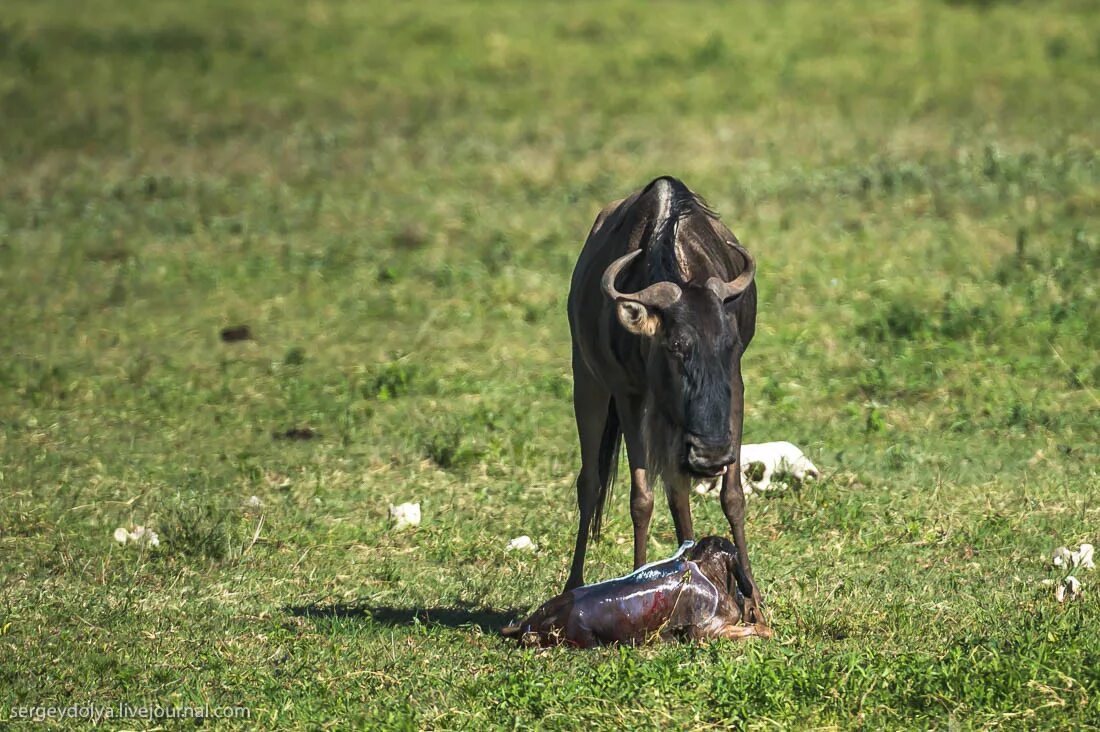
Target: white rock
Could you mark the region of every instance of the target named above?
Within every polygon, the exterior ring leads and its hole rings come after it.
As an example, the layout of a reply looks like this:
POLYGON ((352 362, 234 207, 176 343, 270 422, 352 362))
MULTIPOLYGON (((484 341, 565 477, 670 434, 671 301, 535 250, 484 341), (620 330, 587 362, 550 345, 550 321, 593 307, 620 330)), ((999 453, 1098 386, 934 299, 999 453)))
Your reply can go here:
POLYGON ((1094 552, 1094 548, 1092 544, 1085 543, 1080 545, 1076 551, 1072 551, 1067 547, 1063 546, 1054 550, 1051 561, 1054 566, 1061 567, 1091 569, 1095 569, 1094 552))
POLYGON ((819 477, 820 471, 797 446, 785 441, 767 443, 742 445, 741 454, 742 470, 750 464, 759 462, 765 465, 765 476, 761 483, 769 482, 772 475, 776 473, 788 473, 800 480, 804 480, 819 477))
MULTIPOLYGON (((800 481, 820 477, 820 471, 797 446, 785 441, 755 444, 742 444, 741 449, 740 465, 742 473, 742 485, 746 495, 750 495, 754 492, 770 490, 773 479, 781 475, 791 475, 800 481), (752 480, 749 474, 762 472, 754 467, 758 462, 763 468, 762 475, 759 480, 752 480)), ((719 478, 697 484, 694 490, 700 494, 716 492, 719 486, 719 478)))
POLYGON ((1055 598, 1059 603, 1063 603, 1068 599, 1072 599, 1081 596, 1082 586, 1079 580, 1073 575, 1069 575, 1063 581, 1059 583, 1055 590, 1055 598))
POLYGON ((128 537, 130 542, 146 544, 150 546, 159 546, 159 538, 156 532, 143 526, 137 526, 130 532, 128 537))
POLYGON ((715 480, 701 482, 695 485, 693 489, 695 493, 702 495, 718 491, 719 479, 713 479, 715 480))
POLYGON ((1086 569, 1095 569, 1094 554, 1094 548, 1092 544, 1085 543, 1080 545, 1079 549, 1071 555, 1074 566, 1086 569))
POLYGON ((505 549, 507 552, 516 551, 522 551, 533 552, 537 551, 538 547, 528 535, 521 535, 509 541, 505 549))
POLYGON ((160 546, 159 537, 156 532, 143 526, 137 526, 132 530, 128 530, 123 527, 117 528, 113 533, 114 540, 120 544, 124 545, 128 543, 142 544, 153 547, 160 546))
POLYGON ((401 504, 397 506, 389 505, 389 513, 391 521, 395 530, 401 530, 406 528, 419 526, 421 522, 421 511, 419 502, 401 504))

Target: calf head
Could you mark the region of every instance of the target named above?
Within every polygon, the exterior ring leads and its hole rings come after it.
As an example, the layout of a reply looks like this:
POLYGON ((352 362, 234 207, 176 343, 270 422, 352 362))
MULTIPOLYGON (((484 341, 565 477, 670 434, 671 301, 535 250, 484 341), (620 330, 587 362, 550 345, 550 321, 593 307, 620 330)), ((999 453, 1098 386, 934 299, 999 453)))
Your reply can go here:
POLYGON ((717 536, 707 536, 697 542, 686 556, 698 565, 702 573, 717 587, 724 588, 731 599, 740 601, 746 593, 751 597, 751 587, 744 576, 740 565, 738 552, 734 544, 728 538, 717 536))

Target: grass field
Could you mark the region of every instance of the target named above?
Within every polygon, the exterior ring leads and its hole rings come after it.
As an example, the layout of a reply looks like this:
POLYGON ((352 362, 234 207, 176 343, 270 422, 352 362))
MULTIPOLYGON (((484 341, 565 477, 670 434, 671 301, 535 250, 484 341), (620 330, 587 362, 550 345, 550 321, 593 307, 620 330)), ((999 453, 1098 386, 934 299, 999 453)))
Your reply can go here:
MULTIPOLYGON (((7 0, 0 22, 0 720, 25 704, 246 705, 254 728, 599 728, 1100 728, 1100 570, 1080 573, 1085 595, 1061 605, 1053 598, 1050 550, 1100 538, 1100 13, 1090 0, 988 2, 498 3, 259 2, 58 3, 7 0), (573 543, 577 460, 565 301, 572 264, 599 207, 668 172, 704 195, 759 259, 759 330, 745 358, 746 441, 792 440, 826 472, 824 480, 750 499, 747 535, 776 634, 774 641, 535 653, 503 643, 495 631, 562 587, 573 543), (422 527, 391 532, 388 504, 421 501, 422 527), (157 530, 160 547, 119 546, 111 532, 141 524, 157 530), (508 539, 532 535, 537 555, 505 554, 508 539), (223 344, 221 328, 247 324, 255 339, 223 344), (313 439, 277 439, 294 428, 313 430, 313 439)), ((587 568, 590 581, 629 570, 629 516, 621 484, 587 568)), ((697 529, 714 534, 726 526, 717 499, 693 498, 697 529)), ((651 556, 673 551, 672 522, 663 507, 655 511, 651 556)))

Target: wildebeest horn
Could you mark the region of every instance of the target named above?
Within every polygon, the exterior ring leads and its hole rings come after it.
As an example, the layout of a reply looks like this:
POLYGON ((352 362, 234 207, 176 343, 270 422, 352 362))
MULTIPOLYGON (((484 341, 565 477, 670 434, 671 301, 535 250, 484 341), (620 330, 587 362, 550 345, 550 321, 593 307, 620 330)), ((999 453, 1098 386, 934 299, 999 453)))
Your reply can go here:
POLYGON ((605 294, 614 302, 625 300, 635 301, 650 307, 660 309, 667 308, 679 300, 682 294, 681 289, 675 284, 671 282, 658 282, 636 293, 630 294, 625 294, 618 291, 615 285, 616 280, 621 271, 641 253, 642 249, 637 249, 613 261, 607 268, 602 277, 601 286, 605 294))
POLYGON ((729 242, 731 246, 741 254, 746 263, 745 269, 733 280, 729 282, 725 282, 716 277, 710 278, 705 285, 716 294, 721 301, 726 301, 744 292, 750 285, 754 278, 756 267, 755 261, 751 254, 736 242, 729 242))

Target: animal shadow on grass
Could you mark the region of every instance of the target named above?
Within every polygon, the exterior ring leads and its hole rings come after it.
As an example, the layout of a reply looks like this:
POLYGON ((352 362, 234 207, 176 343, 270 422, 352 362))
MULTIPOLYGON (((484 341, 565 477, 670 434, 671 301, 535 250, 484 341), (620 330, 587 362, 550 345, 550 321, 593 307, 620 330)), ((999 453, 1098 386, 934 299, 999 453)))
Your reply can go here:
POLYGON ((438 626, 457 629, 475 627, 488 634, 495 634, 524 614, 522 609, 499 610, 465 603, 442 607, 428 608, 376 606, 337 603, 284 607, 283 611, 293 616, 314 619, 360 619, 367 622, 396 627, 418 625, 438 626))

